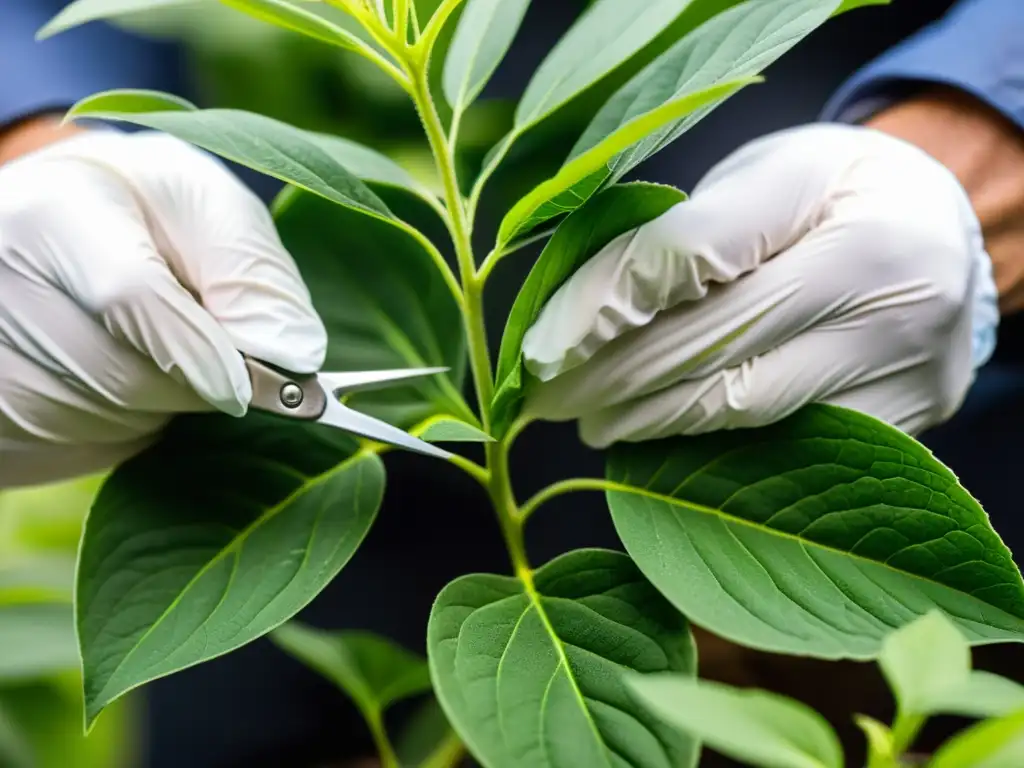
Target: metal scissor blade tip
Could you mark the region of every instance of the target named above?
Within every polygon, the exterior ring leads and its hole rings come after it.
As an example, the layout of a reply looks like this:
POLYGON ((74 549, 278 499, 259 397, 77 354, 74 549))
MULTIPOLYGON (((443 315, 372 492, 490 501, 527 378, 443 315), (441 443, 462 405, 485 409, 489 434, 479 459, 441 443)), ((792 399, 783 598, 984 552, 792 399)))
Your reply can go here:
POLYGON ((318 423, 341 429, 373 440, 444 460, 450 459, 452 454, 417 438, 387 423, 354 410, 333 399, 329 399, 327 407, 322 416, 318 419, 318 423))
POLYGON ((450 369, 446 367, 433 367, 429 368, 420 368, 368 371, 340 372, 322 372, 318 374, 318 379, 326 391, 340 394, 386 388, 399 385, 410 380, 427 377, 448 372, 450 369))

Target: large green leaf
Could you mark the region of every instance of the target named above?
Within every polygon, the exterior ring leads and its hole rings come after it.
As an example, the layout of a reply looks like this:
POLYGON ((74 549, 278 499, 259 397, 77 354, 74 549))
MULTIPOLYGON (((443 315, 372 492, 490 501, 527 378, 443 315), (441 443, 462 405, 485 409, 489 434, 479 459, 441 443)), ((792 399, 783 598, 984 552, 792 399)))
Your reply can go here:
POLYGON ((201 416, 177 419, 157 445, 118 468, 102 489, 87 521, 79 557, 76 618, 83 662, 87 720, 91 723, 105 706, 136 686, 229 652, 278 627, 311 601, 348 562, 372 525, 384 488, 384 468, 378 456, 357 452, 357 442, 340 431, 253 414, 239 421, 225 416, 201 416))
POLYGON ((573 211, 589 199, 610 174, 609 163, 622 152, 662 126, 672 123, 712 102, 720 101, 726 96, 756 81, 753 77, 719 83, 694 92, 683 92, 645 113, 640 114, 614 128, 599 142, 565 164, 554 177, 540 184, 517 203, 508 213, 501 224, 498 237, 500 247, 523 235, 527 234, 541 224, 560 215, 573 211))
MULTIPOLYGON (((221 3, 254 18, 332 45, 352 49, 361 46, 359 39, 349 31, 328 21, 321 16, 284 0, 217 0, 221 3)), ((38 32, 37 37, 43 39, 91 21, 115 18, 166 7, 195 4, 196 0, 77 0, 67 6, 38 32)))
MULTIPOLYGON (((597 114, 571 153, 570 158, 583 156, 621 126, 669 102, 723 83, 759 74, 829 18, 839 6, 841 0, 749 0, 716 16, 687 35, 643 70, 618 91, 597 114)), ((675 140, 732 95, 734 88, 677 120, 668 122, 620 154, 610 165, 611 180, 618 180, 640 163, 675 140)))
POLYGON ((531 0, 468 0, 449 48, 444 67, 443 86, 446 99, 456 115, 462 114, 478 96, 504 57, 517 33, 531 0))
POLYGON ((390 224, 332 204, 315 195, 292 189, 283 193, 274 206, 277 228, 287 249, 295 259, 328 331, 328 349, 325 370, 364 370, 444 366, 451 368, 448 374, 420 380, 407 386, 358 394, 349 400, 354 407, 405 428, 436 413, 447 413, 475 422, 460 393, 467 361, 460 309, 433 261, 418 240, 390 224))
POLYGON ((957 735, 939 749, 928 764, 929 768, 1020 768, 1024 763, 1024 710, 1012 715, 980 723, 957 735))
POLYGON ((339 204, 375 218, 392 219, 390 211, 380 198, 333 156, 330 143, 324 141, 322 136, 255 113, 228 109, 201 110, 188 102, 173 96, 152 91, 120 90, 90 96, 74 105, 68 113, 70 118, 90 118, 128 122, 166 132, 227 159, 312 192, 339 204))
POLYGON ((537 122, 620 66, 650 42, 689 6, 692 0, 648 0, 644 3, 633 0, 596 0, 549 54, 533 76, 517 108, 515 116, 515 130, 520 132, 537 122))
POLYGON ((74 580, 74 559, 72 555, 41 554, 9 557, 0 567, 0 684, 32 679, 58 672, 75 669, 78 665, 78 653, 75 640, 72 604, 72 591, 74 580))
POLYGON ((843 768, 843 755, 838 738, 825 719, 810 708, 794 700, 764 691, 736 689, 716 683, 672 675, 661 674, 647 676, 629 675, 628 684, 646 705, 667 722, 720 753, 749 765, 771 768, 843 768))
POLYGON ((379 718, 387 708, 398 701, 428 692, 431 686, 427 662, 387 639, 365 632, 354 631, 330 632, 319 630, 294 622, 290 622, 275 630, 271 637, 278 646, 335 684, 353 700, 368 719, 379 718))
POLYGON ((947 613, 971 644, 1024 640, 1024 584, 1008 550, 991 527, 987 515, 945 466, 915 440, 873 418, 840 408, 814 405, 772 426, 615 447, 608 458, 608 501, 618 533, 642 571, 691 621, 748 647, 828 658, 868 658, 876 656, 887 633, 937 608, 947 613))
POLYGON ((671 187, 641 183, 614 186, 595 197, 561 224, 534 266, 518 295, 508 319, 501 343, 496 375, 497 389, 492 409, 498 435, 518 414, 523 395, 522 345, 526 333, 536 320, 546 302, 577 269, 615 238, 656 218, 686 198, 683 193, 671 187))
POLYGON ((654 768, 693 766, 697 744, 661 724, 632 698, 621 676, 628 671, 647 673, 667 671, 694 674, 695 654, 686 621, 649 585, 625 554, 582 549, 562 556, 533 573, 529 580, 478 574, 459 578, 443 589, 433 608, 428 629, 428 653, 435 690, 450 720, 471 751, 488 768, 654 768))

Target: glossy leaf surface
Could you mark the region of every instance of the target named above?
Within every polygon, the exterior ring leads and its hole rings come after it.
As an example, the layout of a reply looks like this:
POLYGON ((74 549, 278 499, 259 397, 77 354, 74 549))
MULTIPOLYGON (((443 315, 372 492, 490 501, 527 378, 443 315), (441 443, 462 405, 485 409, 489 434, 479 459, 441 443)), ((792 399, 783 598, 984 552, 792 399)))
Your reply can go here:
POLYGON ((228 109, 202 110, 179 98, 158 92, 122 90, 107 92, 88 97, 74 105, 67 115, 73 118, 88 118, 127 122, 166 132, 234 162, 322 196, 338 204, 377 218, 392 218, 389 209, 367 186, 349 171, 330 151, 331 142, 325 142, 322 136, 255 113, 228 109))
POLYGON ((606 473, 614 485, 607 495, 617 532, 642 571, 691 620, 724 637, 755 648, 829 658, 870 658, 877 655, 886 634, 937 608, 946 613, 971 644, 1024 639, 1024 586, 1016 566, 982 509, 951 473, 914 439, 868 416, 829 406, 811 406, 772 427, 614 447, 606 473))
POLYGON ((1024 710, 1006 717, 982 722, 962 732, 951 739, 938 750, 929 763, 929 768, 1018 768, 1024 764, 1024 710))
POLYGON ((44 39, 89 22, 105 19, 111 19, 157 9, 195 4, 196 0, 75 0, 69 3, 37 33, 37 39, 44 39))
POLYGON ((560 557, 535 572, 531 584, 509 577, 476 574, 459 578, 444 589, 435 603, 428 629, 428 650, 435 689, 452 724, 477 758, 489 768, 592 768, 599 765, 638 768, 693 765, 697 745, 660 723, 633 699, 623 680, 623 673, 672 671, 693 675, 695 661, 693 643, 685 620, 652 588, 623 553, 582 549, 560 557))
POLYGON ((498 434, 518 415, 523 395, 524 379, 522 357, 522 346, 526 333, 536 320, 546 302, 575 271, 616 237, 654 219, 685 199, 683 193, 671 187, 642 183, 613 186, 594 198, 562 223, 534 266, 519 293, 509 316, 501 343, 496 376, 497 389, 493 407, 498 434))
POLYGON ((480 443, 493 442, 494 439, 473 425, 452 417, 442 416, 429 420, 419 432, 418 436, 425 441, 433 443, 452 442, 471 442, 480 443))
POLYGON ((229 652, 278 627, 311 601, 348 562, 372 525, 384 491, 384 469, 378 456, 356 453, 356 441, 338 430, 304 425, 254 414, 240 421, 222 415, 177 419, 159 444, 121 466, 102 488, 86 524, 79 560, 76 617, 83 660, 87 719, 91 722, 105 706, 136 686, 229 652))
MULTIPOLYGON (((725 82, 757 75, 827 20, 839 6, 839 0, 749 0, 716 16, 690 33, 650 64, 617 92, 597 114, 571 153, 571 159, 583 155, 624 124, 668 102, 725 82)), ((685 116, 659 128, 618 156, 610 166, 611 180, 620 179, 633 168, 679 137, 728 98, 733 92, 724 92, 718 98, 685 116)))
POLYGON ((634 0, 595 0, 572 28, 559 42, 534 74, 516 110, 515 121, 516 130, 522 130, 540 120, 623 64, 660 33, 691 4, 692 0, 650 0, 641 3, 634 0))
POLYGON ((377 370, 416 367, 449 367, 449 373, 415 381, 409 385, 353 395, 347 402, 354 407, 405 428, 439 412, 473 419, 460 394, 466 365, 464 334, 458 305, 422 244, 403 230, 295 189, 283 193, 274 206, 275 218, 283 243, 294 257, 328 331, 328 351, 324 371, 377 370))
POLYGON ((531 0, 467 0, 445 60, 443 83, 444 93, 454 113, 461 114, 478 96, 501 62, 515 38, 531 0))
POLYGON ((617 126, 599 142, 565 164, 555 176, 536 187, 515 205, 502 222, 498 237, 499 244, 505 244, 532 231, 541 224, 560 215, 571 212, 585 203, 608 177, 610 161, 621 153, 657 129, 724 97, 752 83, 755 79, 748 78, 716 84, 701 90, 679 94, 664 103, 617 126))
POLYGON ((808 707, 794 700, 764 691, 735 689, 721 684, 672 675, 629 676, 628 684, 645 704, 663 719, 719 753, 749 765, 770 768, 843 768, 843 755, 837 736, 824 718, 808 707))

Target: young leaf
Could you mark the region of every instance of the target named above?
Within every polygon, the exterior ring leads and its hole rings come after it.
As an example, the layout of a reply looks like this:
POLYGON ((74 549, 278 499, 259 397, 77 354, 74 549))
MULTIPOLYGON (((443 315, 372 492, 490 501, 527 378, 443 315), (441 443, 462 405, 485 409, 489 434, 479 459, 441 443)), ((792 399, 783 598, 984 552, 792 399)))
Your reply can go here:
POLYGON ((267 117, 244 111, 225 109, 202 110, 177 97, 152 91, 122 90, 107 92, 88 97, 74 105, 68 113, 68 118, 88 118, 128 122, 166 132, 234 162, 307 190, 372 217, 383 219, 392 219, 388 206, 337 160, 319 134, 311 133, 267 117))
MULTIPOLYGON (((828 19, 839 5, 839 0, 749 0, 716 16, 687 35, 643 70, 618 91, 597 114, 572 151, 570 158, 576 158, 591 150, 622 125, 686 94, 693 94, 722 83, 751 77, 760 73, 828 19)), ((612 180, 618 180, 635 167, 682 135, 733 94, 734 88, 680 119, 662 126, 618 156, 610 166, 612 180)))
POLYGON ((619 67, 650 42, 689 6, 693 0, 595 0, 546 58, 532 78, 516 110, 514 131, 522 132, 619 67))
POLYGON ((957 735, 939 749, 928 764, 929 768, 1020 768, 1024 763, 1024 710, 1006 717, 982 722, 957 735))
POLYGON ((274 643, 306 665, 335 684, 352 699, 367 718, 378 718, 389 707, 396 702, 428 692, 431 686, 427 662, 387 639, 364 632, 326 632, 292 621, 280 627, 270 635, 274 643))
POLYGON ((536 320, 546 302, 574 272, 608 243, 617 237, 656 218, 685 199, 685 194, 671 187, 641 183, 614 186, 595 197, 561 224, 534 266, 518 295, 508 319, 502 339, 496 374, 497 389, 492 409, 497 435, 501 434, 518 414, 523 395, 522 343, 527 332, 536 320))
POLYGON ((432 611, 428 629, 428 653, 435 690, 451 722, 476 758, 486 766, 532 766, 538 768, 589 768, 614 765, 629 768, 694 765, 697 743, 661 724, 632 698, 622 679, 623 672, 694 672, 695 652, 686 622, 643 578, 626 555, 607 551, 581 550, 565 554, 535 572, 529 581, 478 573, 455 580, 441 592, 432 611))
POLYGON ((459 22, 445 61, 443 84, 445 96, 455 115, 463 113, 478 96, 504 57, 517 33, 531 0, 468 0, 459 22))
POLYGON ((990 525, 987 515, 947 468, 911 437, 873 418, 840 408, 821 405, 809 407, 775 425, 755 430, 740 430, 612 448, 607 465, 608 501, 618 533, 643 573, 693 622, 740 644, 760 649, 828 658, 870 658, 876 656, 887 633, 936 608, 945 611, 971 644, 1024 640, 1024 585, 1010 554, 990 525))
MULTIPOLYGON (((318 15, 283 0, 218 0, 223 4, 254 18, 306 36, 328 44, 350 49, 359 48, 362 44, 355 35, 318 15)), ((90 21, 115 18, 153 9, 178 5, 194 4, 196 0, 95 0, 77 0, 66 7, 37 33, 37 39, 44 39, 90 21)))
POLYGON ((867 768, 899 768, 896 757, 896 751, 893 734, 890 728, 882 723, 869 717, 861 715, 855 715, 854 720, 867 739, 869 756, 867 768))
POLYGON ((448 768, 462 764, 458 761, 466 750, 451 727, 436 697, 430 697, 409 720, 395 739, 395 751, 402 768, 448 768))
POLYGON ((300 190, 290 189, 282 193, 273 206, 278 230, 286 249, 292 254, 311 293, 314 305, 328 329, 328 348, 325 370, 370 370, 416 367, 450 367, 449 373, 419 380, 405 386, 351 396, 349 405, 405 428, 438 413, 457 415, 466 420, 476 420, 460 394, 466 366, 465 343, 460 308, 421 242, 389 223, 371 218, 300 190))
POLYGON ((973 670, 963 682, 937 693, 930 703, 931 714, 944 714, 980 718, 1004 716, 1024 709, 1024 686, 1010 679, 991 673, 980 670, 973 670))
POLYGON ((296 614, 322 590, 351 558, 371 526, 382 498, 385 471, 378 456, 356 452, 357 442, 339 430, 289 422, 255 413, 241 420, 223 416, 201 416, 176 419, 158 444, 117 469, 100 492, 86 523, 79 557, 76 616, 83 663, 87 723, 91 723, 105 706, 139 685, 227 653, 271 631, 296 614))
POLYGON ((575 209, 585 202, 609 176, 609 163, 622 152, 659 128, 757 81, 755 77, 721 83, 692 93, 685 93, 623 124, 604 138, 601 142, 566 163, 555 176, 537 186, 514 206, 502 221, 498 237, 499 248, 531 231, 544 222, 575 209))
POLYGON ((429 419, 417 432, 417 436, 426 441, 434 443, 449 442, 475 442, 479 443, 494 442, 494 439, 476 427, 458 419, 447 416, 439 416, 429 419))
POLYGON ((966 685, 971 669, 970 648, 956 627, 939 611, 931 611, 924 616, 888 635, 883 641, 878 662, 884 676, 895 696, 899 711, 904 714, 926 715, 934 713, 933 704, 945 691, 966 685))
POLYGON ((755 766, 770 768, 843 768, 843 755, 837 735, 821 715, 797 701, 764 691, 735 689, 721 684, 674 675, 659 674, 646 676, 630 675, 626 681, 643 703, 665 721, 727 757, 755 766))
POLYGON ((70 29, 94 21, 121 17, 166 7, 194 4, 197 0, 75 0, 68 4, 41 29, 37 33, 37 40, 45 39, 70 29))

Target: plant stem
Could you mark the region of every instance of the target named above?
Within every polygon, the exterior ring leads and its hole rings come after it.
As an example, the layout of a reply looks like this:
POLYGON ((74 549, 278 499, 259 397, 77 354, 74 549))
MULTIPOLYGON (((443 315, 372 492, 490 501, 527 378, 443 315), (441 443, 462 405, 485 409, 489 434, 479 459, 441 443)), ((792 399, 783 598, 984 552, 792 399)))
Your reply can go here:
POLYGON ((381 768, 401 768, 401 765, 384 727, 383 720, 380 712, 366 712, 365 718, 369 726, 373 740, 379 756, 381 768))
POLYGON ((613 482, 597 478, 574 478, 555 483, 541 490, 521 506, 518 515, 518 519, 521 525, 543 504, 559 496, 573 492, 586 491, 604 491, 613 490, 621 487, 613 482))
POLYGON ((427 24, 419 41, 416 46, 421 58, 425 59, 428 55, 450 16, 461 4, 464 0, 442 0, 441 4, 437 9, 427 24))
POLYGON ((395 33, 400 42, 404 44, 408 44, 408 30, 409 8, 410 0, 393 0, 393 7, 394 25, 395 33))
POLYGON ((898 759, 912 745, 926 721, 924 716, 914 714, 898 713, 893 726, 893 752, 898 759))

